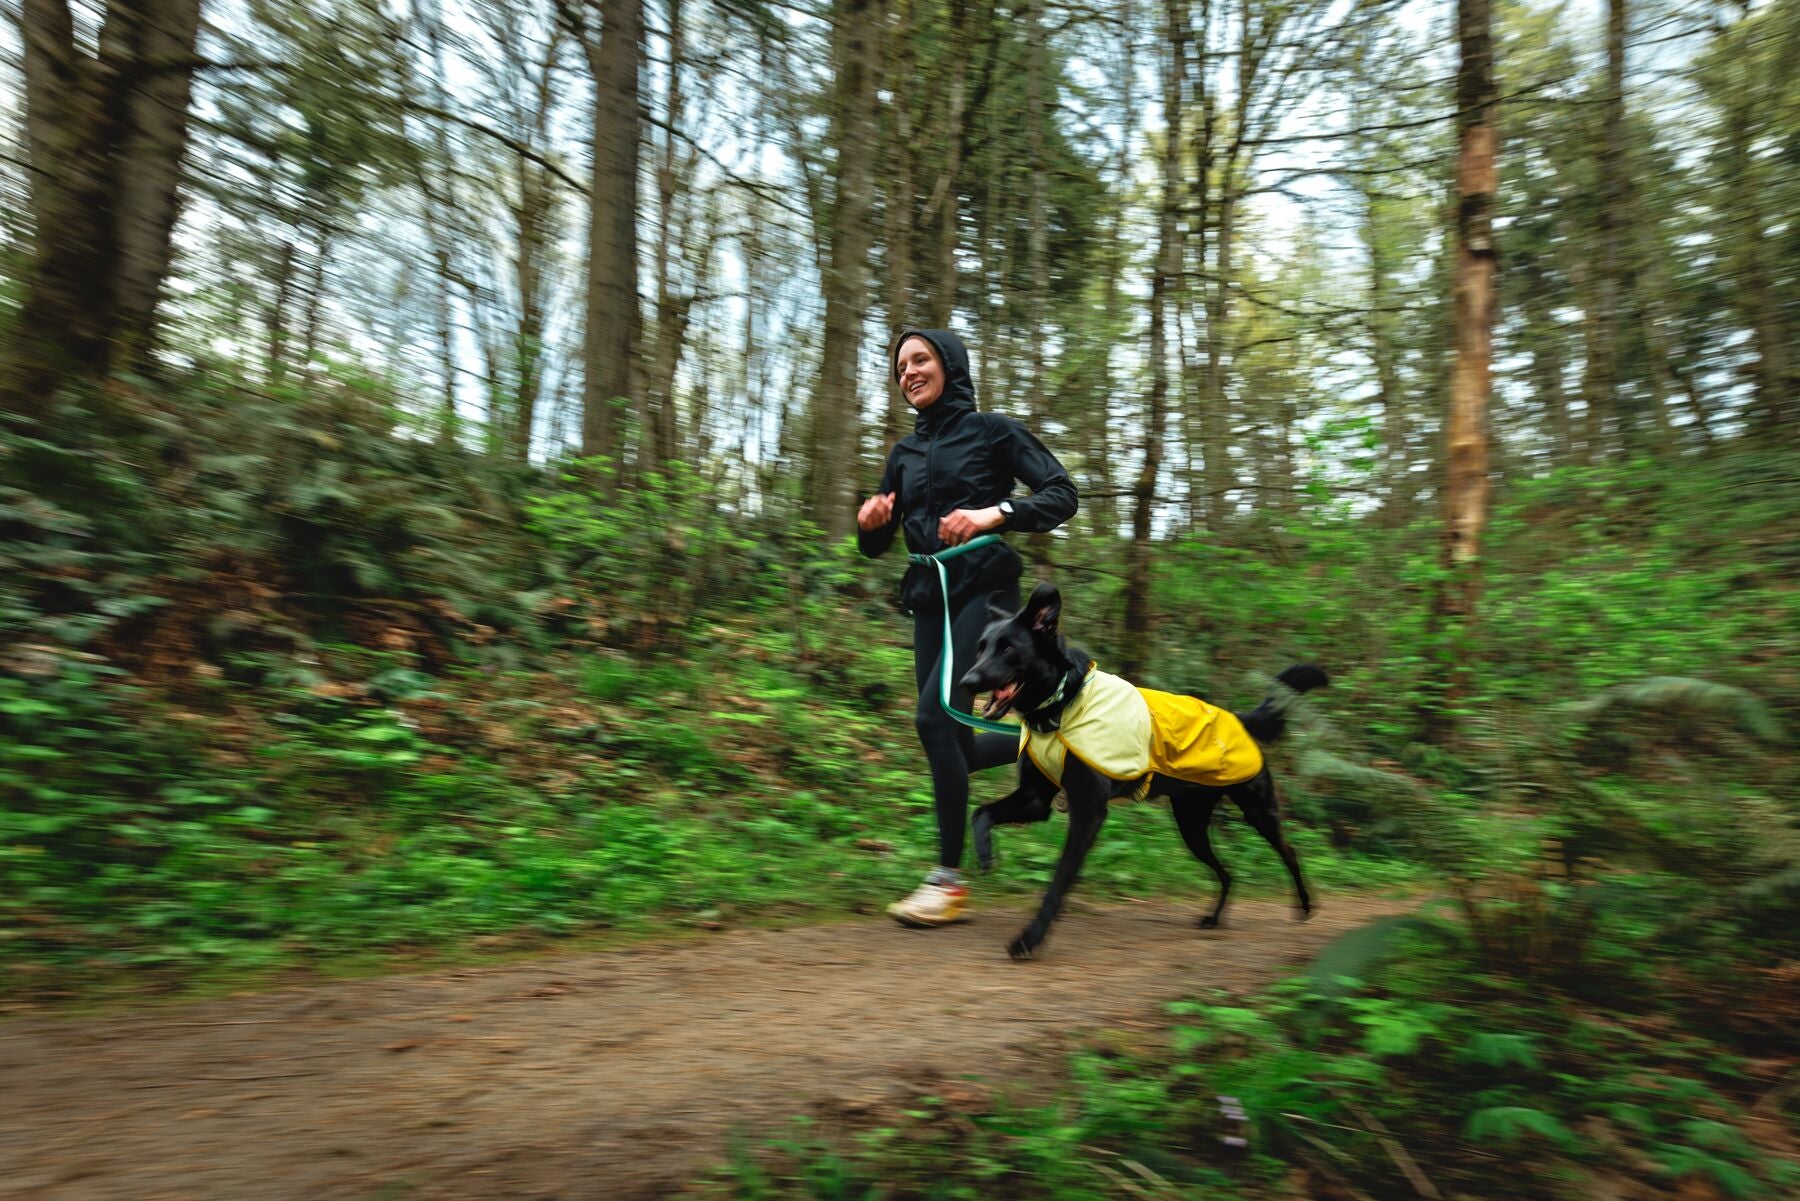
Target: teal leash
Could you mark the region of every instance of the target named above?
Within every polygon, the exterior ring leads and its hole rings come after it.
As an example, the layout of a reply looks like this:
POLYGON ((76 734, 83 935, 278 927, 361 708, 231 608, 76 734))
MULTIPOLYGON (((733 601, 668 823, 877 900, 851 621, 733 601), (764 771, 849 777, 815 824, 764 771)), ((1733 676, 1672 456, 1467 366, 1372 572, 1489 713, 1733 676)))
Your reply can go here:
POLYGON ((984 546, 1003 541, 997 534, 982 534, 967 542, 932 554, 908 554, 911 562, 936 566, 944 608, 944 629, 940 676, 940 702, 945 712, 958 722, 981 731, 1017 736, 1021 727, 1017 724, 992 720, 958 710, 951 702, 954 650, 952 620, 946 570, 944 565, 946 561, 984 546))

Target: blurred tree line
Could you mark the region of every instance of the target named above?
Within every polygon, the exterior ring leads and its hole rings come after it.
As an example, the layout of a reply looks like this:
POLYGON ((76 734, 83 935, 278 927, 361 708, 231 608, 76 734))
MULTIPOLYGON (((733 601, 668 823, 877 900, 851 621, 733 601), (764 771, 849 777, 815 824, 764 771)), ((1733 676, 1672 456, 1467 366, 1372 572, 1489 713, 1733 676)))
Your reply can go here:
MULTIPOLYGON (((14 419, 46 421, 62 388, 122 371, 146 378, 217 373, 261 389, 362 372, 392 391, 396 433, 523 465, 586 458, 601 496, 680 469, 712 509, 805 517, 837 538, 909 415, 885 380, 883 347, 901 324, 954 324, 974 345, 983 403, 1030 419, 1077 469, 1086 499, 1081 527, 1122 554, 1121 654, 1141 665, 1152 614, 1150 546, 1199 532, 1220 539, 1302 510, 1347 505, 1390 530, 1438 511, 1448 566, 1477 562, 1489 483, 1642 455, 1668 461, 1792 436, 1800 93, 1784 65, 1800 43, 1795 3, 1607 2, 1603 5, 1357 0, 1313 4, 1122 0, 1114 5, 905 0, 776 5, 750 0, 425 0, 294 5, 273 0, 18 0, 6 64, 20 119, 10 125, 0 398, 14 419)), ((1440 587, 1434 607, 1451 620, 1476 606, 1473 578, 1440 587)))

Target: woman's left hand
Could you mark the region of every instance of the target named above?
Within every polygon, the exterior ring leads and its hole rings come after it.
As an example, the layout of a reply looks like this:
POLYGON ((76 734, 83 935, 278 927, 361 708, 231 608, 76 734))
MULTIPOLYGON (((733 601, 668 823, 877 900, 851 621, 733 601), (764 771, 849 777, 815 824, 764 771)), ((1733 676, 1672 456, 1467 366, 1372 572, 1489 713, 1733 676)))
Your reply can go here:
POLYGON ((978 509, 958 509, 940 519, 939 538, 947 545, 959 545, 1002 524, 1004 517, 997 506, 978 509))

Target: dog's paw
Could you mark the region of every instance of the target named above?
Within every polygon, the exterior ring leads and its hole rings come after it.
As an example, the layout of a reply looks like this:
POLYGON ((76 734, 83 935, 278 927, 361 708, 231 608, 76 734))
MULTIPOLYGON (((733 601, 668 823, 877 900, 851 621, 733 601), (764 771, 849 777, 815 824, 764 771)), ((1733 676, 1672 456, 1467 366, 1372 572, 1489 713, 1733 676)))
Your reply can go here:
POLYGON ((1308 921, 1315 914, 1315 908, 1309 904, 1308 905, 1298 906, 1294 909, 1294 917, 1296 921, 1303 922, 1308 921))
POLYGON ((1197 919, 1196 926, 1201 929, 1214 929, 1219 927, 1221 923, 1218 915, 1214 914, 1206 914, 1197 919))
POLYGON ((1007 945, 1008 956, 1015 962, 1024 962, 1033 958, 1036 944, 1030 940, 1028 934, 1022 934, 1007 945))

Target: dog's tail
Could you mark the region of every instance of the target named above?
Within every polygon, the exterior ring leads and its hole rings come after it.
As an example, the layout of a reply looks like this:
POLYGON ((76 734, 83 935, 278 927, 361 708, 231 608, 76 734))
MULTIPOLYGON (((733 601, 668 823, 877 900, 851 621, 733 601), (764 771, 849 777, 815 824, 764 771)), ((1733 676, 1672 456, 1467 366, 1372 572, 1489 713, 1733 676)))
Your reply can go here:
POLYGON ((1259 743, 1269 743, 1279 738, 1286 730, 1288 713, 1306 691, 1329 685, 1329 678, 1323 669, 1313 664, 1297 664, 1282 671, 1265 699, 1251 713, 1238 715, 1249 734, 1259 743))

